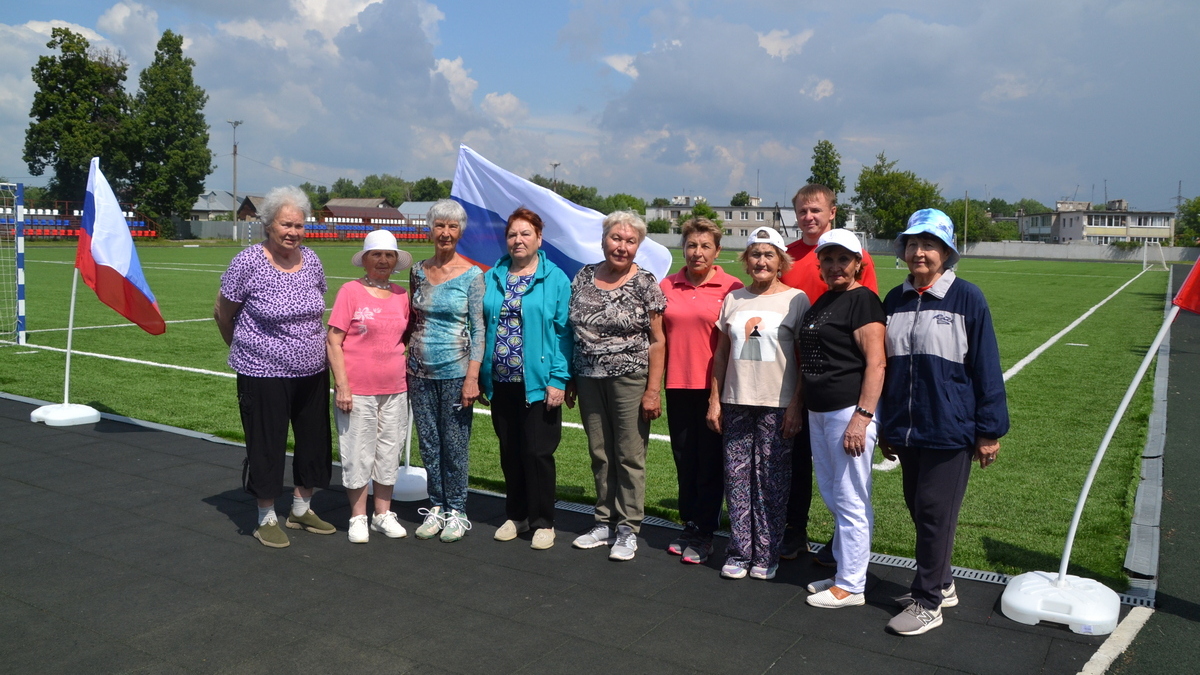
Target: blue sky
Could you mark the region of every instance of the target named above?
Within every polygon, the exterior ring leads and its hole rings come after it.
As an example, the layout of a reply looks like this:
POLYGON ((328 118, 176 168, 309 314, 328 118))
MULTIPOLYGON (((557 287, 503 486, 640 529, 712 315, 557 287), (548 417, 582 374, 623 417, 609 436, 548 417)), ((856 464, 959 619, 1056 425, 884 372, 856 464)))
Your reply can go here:
POLYGON ((981 197, 1102 200, 1126 197, 1138 209, 1172 210, 1179 180, 1186 198, 1200 194, 1200 138, 1194 120, 1200 97, 1200 6, 1192 0, 997 0, 984 4, 946 0, 813 2, 791 0, 511 2, 392 0, 157 0, 139 3, 42 0, 8 6, 0 23, 0 175, 39 185, 20 158, 34 89, 29 71, 45 48, 52 24, 84 32, 95 45, 120 49, 131 61, 131 87, 164 28, 184 34, 197 81, 211 95, 206 111, 218 168, 207 181, 211 188, 232 187, 230 119, 240 119, 239 192, 257 192, 306 178, 321 183, 379 173, 450 178, 459 142, 518 174, 550 173, 553 161, 564 180, 644 196, 702 195, 719 205, 741 189, 784 204, 808 175, 815 142, 828 138, 841 153, 848 187, 879 152, 940 186, 945 197, 981 197))

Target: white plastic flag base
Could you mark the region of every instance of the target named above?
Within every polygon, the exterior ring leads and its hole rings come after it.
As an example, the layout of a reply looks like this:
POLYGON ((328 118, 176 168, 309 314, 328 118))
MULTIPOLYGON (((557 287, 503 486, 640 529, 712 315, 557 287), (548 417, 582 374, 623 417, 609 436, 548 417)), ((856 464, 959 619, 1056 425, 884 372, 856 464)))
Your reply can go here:
POLYGON ((428 498, 427 485, 427 472, 423 467, 407 466, 401 466, 398 471, 396 482, 393 491, 393 500, 407 502, 420 501, 428 498))
POLYGON ((71 426, 96 423, 100 421, 101 417, 99 412, 90 406, 79 404, 53 404, 37 408, 31 413, 30 418, 32 422, 42 422, 49 426, 71 426))
POLYGON ((1019 623, 1033 626, 1042 621, 1065 624, 1075 633, 1091 635, 1107 635, 1114 631, 1118 623, 1120 607, 1120 599, 1117 593, 1097 581, 1072 575, 1065 575, 1060 586, 1057 573, 1034 571, 1011 578, 1001 598, 1001 609, 1005 616, 1019 623))

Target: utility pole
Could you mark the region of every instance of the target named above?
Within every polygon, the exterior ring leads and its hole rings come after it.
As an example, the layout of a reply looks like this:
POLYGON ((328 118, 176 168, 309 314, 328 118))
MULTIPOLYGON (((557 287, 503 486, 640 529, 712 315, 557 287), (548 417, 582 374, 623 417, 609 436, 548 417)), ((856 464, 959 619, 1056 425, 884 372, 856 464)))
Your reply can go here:
POLYGON ((965 255, 966 250, 967 240, 968 212, 969 206, 969 191, 964 191, 964 207, 963 230, 962 251, 965 255))
POLYGON ((556 194, 557 192, 556 171, 558 166, 562 164, 559 162, 551 162, 552 170, 552 189, 556 194))
MULTIPOLYGON (((233 204, 232 219, 236 231, 238 205, 237 200, 237 167, 238 145, 236 135, 236 130, 238 126, 242 124, 242 120, 227 120, 227 123, 231 124, 233 131, 233 204)), ((247 226, 245 241, 246 246, 250 243, 249 227, 247 226)))

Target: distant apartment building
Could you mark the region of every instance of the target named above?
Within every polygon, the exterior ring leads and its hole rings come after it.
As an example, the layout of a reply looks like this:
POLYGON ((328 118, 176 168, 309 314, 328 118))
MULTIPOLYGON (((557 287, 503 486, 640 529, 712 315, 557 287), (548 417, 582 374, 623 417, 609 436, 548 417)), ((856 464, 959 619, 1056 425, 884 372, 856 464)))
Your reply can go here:
MULTIPOLYGON (((789 229, 794 229, 796 220, 794 212, 789 206, 763 206, 759 197, 751 197, 749 206, 719 206, 709 205, 723 222, 727 235, 736 236, 748 236, 753 229, 762 226, 770 226, 786 234, 789 229)), ((693 207, 698 203, 708 203, 703 196, 675 196, 670 205, 661 207, 647 206, 645 217, 647 221, 659 219, 677 222, 681 216, 691 213, 693 207)), ((678 228, 673 226, 672 231, 678 234, 678 228)))
POLYGON ((1171 245, 1175 230, 1174 212, 1130 211, 1126 199, 1108 201, 1104 209, 1092 209, 1092 202, 1057 201, 1055 211, 1051 212, 1017 216, 1022 240, 1055 243, 1089 242, 1102 245, 1128 241, 1146 243, 1156 242, 1171 245))

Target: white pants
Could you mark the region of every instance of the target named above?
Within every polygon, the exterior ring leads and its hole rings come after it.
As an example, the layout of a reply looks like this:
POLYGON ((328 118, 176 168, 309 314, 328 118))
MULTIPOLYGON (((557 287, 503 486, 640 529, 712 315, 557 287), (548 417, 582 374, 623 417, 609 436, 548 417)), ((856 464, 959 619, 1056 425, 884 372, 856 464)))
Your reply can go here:
POLYGON ((406 392, 386 395, 353 396, 351 413, 346 413, 335 407, 335 420, 339 443, 339 452, 342 465, 342 484, 349 489, 363 488, 371 480, 382 485, 395 485, 399 463, 400 445, 406 435, 408 420, 408 401, 406 392))
POLYGON ((837 561, 836 585, 851 593, 864 593, 870 553, 870 542, 873 525, 873 509, 871 500, 872 460, 877 434, 877 424, 871 420, 865 431, 867 450, 858 457, 847 454, 843 446, 843 436, 856 408, 852 406, 840 410, 820 413, 808 411, 808 419, 814 470, 821 495, 835 521, 834 554, 837 561))

